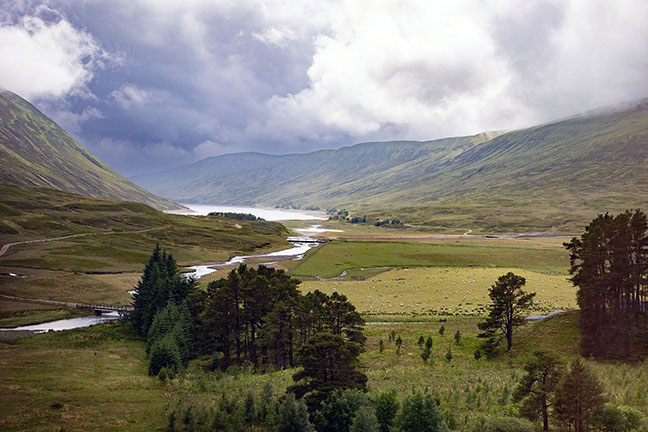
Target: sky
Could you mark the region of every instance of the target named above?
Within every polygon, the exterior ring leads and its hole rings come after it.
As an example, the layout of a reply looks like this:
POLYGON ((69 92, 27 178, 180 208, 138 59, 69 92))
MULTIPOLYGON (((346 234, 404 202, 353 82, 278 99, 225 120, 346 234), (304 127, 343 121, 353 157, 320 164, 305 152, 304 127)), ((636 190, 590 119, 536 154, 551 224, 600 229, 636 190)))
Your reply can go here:
POLYGON ((524 127, 648 96, 648 3, 644 0, 495 0, 491 1, 383 0, 177 0, 0 0, 0 86, 23 96, 56 121, 93 154, 126 176, 192 163, 206 157, 251 150, 270 154, 300 153, 370 141, 402 139, 423 140, 524 127))

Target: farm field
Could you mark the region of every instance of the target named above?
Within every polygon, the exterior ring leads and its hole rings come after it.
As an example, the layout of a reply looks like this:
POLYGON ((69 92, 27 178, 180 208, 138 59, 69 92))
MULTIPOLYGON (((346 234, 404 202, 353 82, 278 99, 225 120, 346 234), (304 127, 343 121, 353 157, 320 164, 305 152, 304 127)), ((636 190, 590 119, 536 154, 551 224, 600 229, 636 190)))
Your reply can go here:
POLYGON ((544 274, 517 268, 451 267, 413 267, 392 269, 363 280, 346 281, 342 280, 316 281, 305 281, 300 286, 302 291, 320 290, 328 294, 335 292, 345 294, 360 312, 367 314, 423 314, 482 315, 489 301, 488 290, 498 277, 510 271, 528 279, 524 290, 537 293, 535 300, 537 311, 552 311, 556 309, 572 309, 576 307, 576 289, 567 279, 565 275, 544 274))

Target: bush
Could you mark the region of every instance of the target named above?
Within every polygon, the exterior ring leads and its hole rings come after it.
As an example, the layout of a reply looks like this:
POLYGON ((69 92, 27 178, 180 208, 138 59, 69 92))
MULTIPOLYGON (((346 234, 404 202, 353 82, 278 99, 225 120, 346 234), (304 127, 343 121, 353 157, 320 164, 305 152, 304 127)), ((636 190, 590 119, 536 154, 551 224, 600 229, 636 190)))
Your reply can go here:
POLYGON ((535 427, 530 421, 521 418, 506 416, 499 416, 497 417, 482 418, 473 430, 473 432, 535 432, 535 427))
POLYGON ((307 409, 306 405, 301 401, 296 401, 293 393, 288 393, 280 407, 276 427, 276 432, 312 432, 313 428, 309 421, 307 409))
POLYGON ((379 426, 381 432, 388 432, 392 429, 399 407, 399 402, 395 391, 385 392, 378 395, 375 401, 376 409, 376 415, 379 426))
POLYGON ((379 432, 380 430, 378 422, 376 417, 376 413, 374 408, 370 406, 361 406, 356 413, 351 425, 350 432, 379 432))
POLYGON ((633 408, 624 406, 617 406, 610 404, 606 404, 597 415, 594 421, 597 427, 603 431, 608 432, 629 432, 639 430, 642 422, 642 416, 640 412, 633 408))
POLYGON ((359 390, 354 389, 344 390, 336 390, 331 394, 320 411, 316 413, 314 420, 316 428, 320 432, 348 432, 358 409, 363 406, 370 406, 371 402, 365 393, 359 390))
POLYGON ((164 382, 167 380, 168 376, 167 370, 166 367, 162 367, 159 371, 157 376, 158 376, 159 379, 164 382))
POLYGON ((448 430, 436 401, 430 394, 416 393, 404 399, 402 410, 399 419, 400 428, 404 432, 447 432, 448 430))

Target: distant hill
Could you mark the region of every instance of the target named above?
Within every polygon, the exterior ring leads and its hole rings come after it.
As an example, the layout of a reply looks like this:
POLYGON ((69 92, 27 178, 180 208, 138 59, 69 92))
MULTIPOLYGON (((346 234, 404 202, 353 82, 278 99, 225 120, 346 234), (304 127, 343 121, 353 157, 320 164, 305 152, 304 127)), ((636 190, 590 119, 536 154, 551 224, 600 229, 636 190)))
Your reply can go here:
POLYGON ((159 195, 176 201, 227 204, 285 205, 348 208, 354 213, 377 217, 396 217, 406 222, 440 230, 509 231, 548 230, 562 232, 578 232, 597 212, 618 211, 631 207, 648 209, 648 98, 624 106, 592 112, 547 124, 501 134, 451 138, 425 142, 404 141, 360 144, 346 148, 295 155, 275 156, 253 153, 232 154, 209 158, 188 166, 132 178, 135 183, 159 195))
POLYGON ((6 90, 0 90, 0 184, 19 186, 47 187, 91 197, 143 202, 159 209, 167 209, 178 208, 175 204, 160 198, 132 183, 93 156, 76 142, 70 135, 23 98, 6 90))
MULTIPOLYGON (((0 258, 0 268, 29 268, 79 272, 103 272, 140 271, 157 242, 172 253, 180 264, 192 264, 227 259, 232 256, 249 254, 290 247, 285 238, 291 234, 284 226, 276 222, 236 220, 222 217, 184 216, 164 213, 142 203, 97 199, 46 188, 32 188, 0 185, 0 246, 12 243, 57 238, 59 240, 11 247, 0 258)), ((3 279, 0 294, 8 283, 3 279)))

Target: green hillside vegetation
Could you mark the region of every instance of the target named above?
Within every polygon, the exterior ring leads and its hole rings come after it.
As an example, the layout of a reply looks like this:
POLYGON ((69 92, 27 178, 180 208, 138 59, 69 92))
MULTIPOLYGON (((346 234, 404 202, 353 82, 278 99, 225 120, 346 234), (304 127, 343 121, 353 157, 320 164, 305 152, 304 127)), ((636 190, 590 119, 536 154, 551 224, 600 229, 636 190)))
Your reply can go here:
POLYGON ((629 207, 645 207, 648 202, 648 180, 643 174, 648 170, 648 100, 643 100, 622 108, 591 113, 527 129, 509 132, 493 137, 485 134, 423 142, 400 142, 366 143, 340 149, 293 155, 275 156, 252 153, 232 154, 205 159, 190 166, 132 178, 136 183, 162 196, 181 202, 216 202, 227 204, 287 205, 347 208, 355 216, 367 215, 368 220, 395 218, 409 224, 424 225, 434 230, 471 229, 475 232, 495 232, 548 230, 560 232, 577 232, 600 211, 616 212, 629 207))
MULTIPOLYGON (((126 324, 115 323, 53 334, 45 334, 15 342, 0 342, 0 361, 7 372, 0 381, 0 402, 3 406, 2 429, 10 431, 54 430, 59 427, 69 431, 94 430, 162 430, 173 412, 179 427, 185 420, 195 423, 197 431, 208 427, 214 415, 236 419, 244 426, 252 405, 254 412, 253 422, 263 414, 265 404, 281 399, 292 382, 290 370, 260 374, 244 368, 235 368, 225 373, 209 371, 211 359, 206 357, 191 361, 186 372, 172 380, 162 381, 147 374, 146 342, 136 339, 126 324), (252 394, 253 404, 245 403, 252 394)), ((481 341, 477 337, 477 317, 449 317, 446 322, 392 322, 365 326, 366 348, 360 359, 368 378, 369 398, 376 398, 381 392, 396 390, 401 400, 413 390, 427 390, 439 399, 444 417, 457 425, 452 430, 473 431, 480 418, 485 416, 518 415, 511 395, 524 373, 522 368, 529 355, 529 349, 542 348, 555 353, 566 362, 576 357, 578 342, 578 313, 572 313, 531 324, 520 330, 511 356, 499 356, 493 360, 475 359, 474 353, 481 341), (432 338, 431 356, 426 366, 422 361, 417 341, 421 335, 432 338), (396 354, 397 347, 388 337, 393 331, 403 341, 400 355, 396 354), (452 336, 458 329, 463 336, 458 345, 452 336), (452 362, 445 359, 448 348, 452 348, 452 362), (442 323, 447 329, 444 337, 438 333, 442 323), (380 340, 384 341, 384 350, 380 352, 380 340)), ((648 370, 646 364, 604 363, 588 360, 587 364, 594 370, 612 404, 631 406, 648 416, 648 400, 643 389, 648 370)))
POLYGON ((0 89, 0 184, 20 186, 45 187, 76 193, 86 196, 116 200, 142 202, 159 209, 173 209, 179 206, 154 195, 135 185, 96 158, 81 146, 65 131, 31 104, 17 95, 0 89))
POLYGON ((212 261, 226 260, 232 256, 273 250, 290 247, 285 239, 290 233, 280 224, 275 222, 234 220, 222 218, 165 214, 141 203, 101 200, 50 189, 0 186, 0 210, 2 217, 0 224, 0 244, 65 237, 72 235, 78 236, 46 242, 26 243, 12 246, 0 258, 0 273, 13 273, 31 276, 26 278, 0 277, 0 294, 83 302, 129 302, 130 298, 126 291, 131 289, 152 248, 159 242, 175 255, 180 265, 194 265, 212 261))

